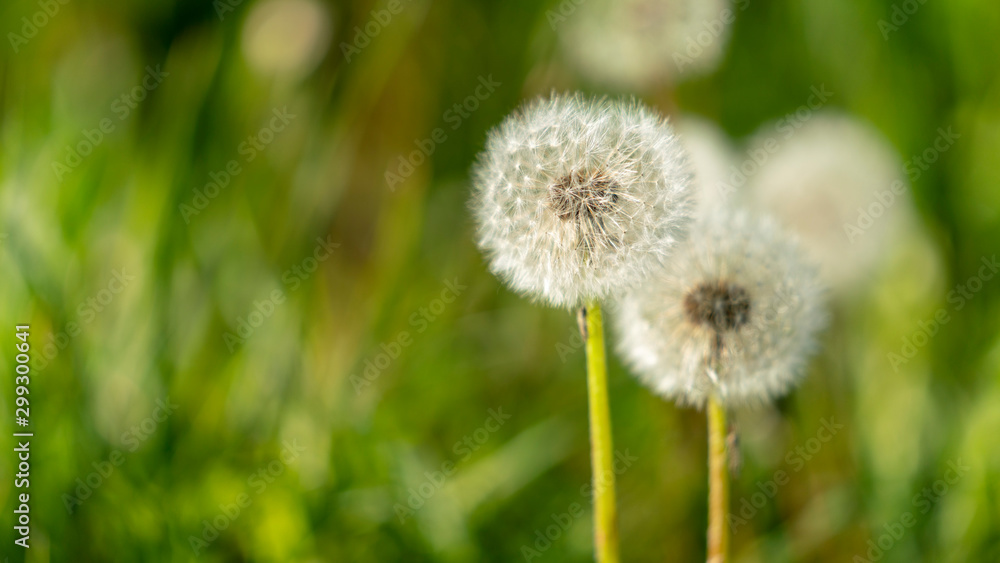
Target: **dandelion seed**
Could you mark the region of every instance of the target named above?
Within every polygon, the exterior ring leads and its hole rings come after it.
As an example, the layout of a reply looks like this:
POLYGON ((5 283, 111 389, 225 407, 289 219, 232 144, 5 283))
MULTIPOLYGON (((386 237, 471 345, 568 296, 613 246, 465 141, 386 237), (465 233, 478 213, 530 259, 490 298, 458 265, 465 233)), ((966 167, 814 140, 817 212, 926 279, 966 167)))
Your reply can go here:
POLYGON ((767 219, 754 220, 748 213, 722 209, 708 216, 693 229, 690 239, 672 260, 671 269, 657 276, 624 299, 618 316, 619 350, 646 385, 659 394, 684 404, 703 405, 712 394, 724 404, 764 403, 786 392, 804 372, 806 361, 816 348, 816 334, 827 322, 822 303, 822 292, 814 269, 804 263, 797 244, 767 219))
POLYGON ((693 206, 685 156, 671 128, 656 114, 634 102, 592 101, 576 96, 557 95, 528 105, 492 131, 474 172, 474 191, 471 205, 478 225, 478 243, 490 261, 491 269, 514 289, 557 306, 575 307, 587 300, 599 300, 634 287, 658 267, 684 235, 693 206))

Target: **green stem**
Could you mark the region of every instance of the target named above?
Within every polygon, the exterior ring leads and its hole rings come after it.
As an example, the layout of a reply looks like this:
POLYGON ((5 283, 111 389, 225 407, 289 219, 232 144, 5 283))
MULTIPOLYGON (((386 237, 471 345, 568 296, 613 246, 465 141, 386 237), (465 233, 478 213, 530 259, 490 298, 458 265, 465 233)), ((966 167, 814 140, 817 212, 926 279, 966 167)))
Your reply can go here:
POLYGON ((729 487, 726 442, 727 430, 725 409, 713 394, 709 399, 707 410, 709 437, 709 514, 707 558, 708 563, 725 563, 728 559, 728 535, 726 527, 726 516, 729 504, 729 487))
POLYGON ((615 474, 613 468, 614 456, 608 398, 607 373, 602 312, 598 302, 589 302, 584 310, 586 317, 586 353, 587 357, 589 413, 594 497, 594 526, 596 561, 600 563, 619 563, 619 557, 615 486, 615 474))

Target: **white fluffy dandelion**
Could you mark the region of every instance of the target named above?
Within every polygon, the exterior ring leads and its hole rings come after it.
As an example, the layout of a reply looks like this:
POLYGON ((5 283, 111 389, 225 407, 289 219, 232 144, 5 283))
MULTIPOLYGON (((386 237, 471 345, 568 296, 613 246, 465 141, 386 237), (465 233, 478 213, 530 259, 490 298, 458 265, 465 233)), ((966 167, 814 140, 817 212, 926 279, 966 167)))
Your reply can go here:
POLYGON ((472 208, 478 225, 478 243, 489 259, 492 271, 516 290, 559 306, 574 307, 586 300, 599 300, 633 287, 656 269, 685 233, 692 206, 685 156, 670 127, 662 118, 635 102, 595 101, 560 95, 534 102, 508 118, 491 132, 475 169, 472 208))
POLYGON ((634 102, 592 101, 576 96, 554 96, 526 106, 492 131, 475 169, 472 208, 478 226, 478 243, 489 259, 491 270, 516 290, 558 306, 574 307, 584 305, 581 325, 587 353, 587 377, 592 469, 596 490, 594 502, 595 559, 602 562, 618 561, 618 537, 613 476, 613 452, 601 301, 631 289, 659 267, 685 233, 691 212, 690 180, 683 151, 664 119, 634 102))
POLYGON ((662 396, 677 399, 680 403, 702 406, 712 394, 723 404, 762 403, 785 393, 803 373, 808 358, 816 347, 816 333, 827 323, 822 294, 814 269, 803 262, 797 244, 768 219, 753 219, 748 213, 722 210, 701 221, 691 233, 691 238, 674 258, 671 269, 654 278, 624 299, 618 316, 619 350, 647 386, 662 396))
POLYGON ((560 35, 562 49, 571 63, 589 79, 618 88, 644 89, 657 84, 674 82, 680 78, 704 73, 716 67, 724 52, 733 15, 730 0, 587 0, 563 21, 552 21, 560 35))
MULTIPOLYGON (((851 292, 870 280, 877 265, 884 257, 887 242, 911 210, 907 185, 899 155, 882 135, 871 126, 849 116, 833 112, 816 114, 781 144, 751 179, 748 194, 751 204, 777 218, 799 235, 803 245, 821 265, 823 277, 833 288, 841 292, 851 292)), ((761 134, 756 136, 748 153, 767 154, 765 142, 773 142, 773 135, 761 134)), ((775 126, 765 126, 763 130, 773 133, 775 126)))

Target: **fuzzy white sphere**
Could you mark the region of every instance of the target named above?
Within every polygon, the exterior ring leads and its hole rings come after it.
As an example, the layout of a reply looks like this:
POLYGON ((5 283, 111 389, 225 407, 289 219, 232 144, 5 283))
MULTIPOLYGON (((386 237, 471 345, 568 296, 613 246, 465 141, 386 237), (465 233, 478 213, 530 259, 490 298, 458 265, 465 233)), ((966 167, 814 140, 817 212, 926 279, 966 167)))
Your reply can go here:
POLYGON ((757 219, 744 212, 721 210, 699 222, 669 268, 623 300, 616 319, 620 353, 636 372, 642 382, 658 394, 684 404, 703 405, 712 393, 727 405, 767 402, 785 393, 803 375, 807 361, 816 348, 816 335, 827 323, 822 290, 814 268, 805 263, 797 243, 768 219, 757 219))
POLYGON ((657 269, 685 234, 692 207, 686 160, 678 141, 664 119, 638 103, 587 99, 574 95, 557 95, 528 104, 492 130, 474 171, 472 206, 478 229, 478 243, 490 262, 491 270, 515 290, 557 306, 573 307, 629 290, 657 269))

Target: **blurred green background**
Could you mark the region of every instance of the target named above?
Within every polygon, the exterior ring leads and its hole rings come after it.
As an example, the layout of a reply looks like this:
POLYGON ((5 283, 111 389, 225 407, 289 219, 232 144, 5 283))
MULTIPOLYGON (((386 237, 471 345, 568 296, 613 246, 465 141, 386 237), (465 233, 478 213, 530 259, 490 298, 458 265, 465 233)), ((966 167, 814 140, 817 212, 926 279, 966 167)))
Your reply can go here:
MULTIPOLYGON (((201 0, 5 0, 0 9, 0 300, 3 427, 14 431, 15 324, 31 326, 31 549, 15 547, 14 438, 0 437, 0 552, 11 561, 587 561, 592 559, 584 358, 572 314, 535 305, 505 289, 489 272, 471 238, 468 171, 490 128, 525 100, 557 89, 616 95, 568 66, 547 12, 574 7, 553 2, 357 2, 201 0), (408 168, 399 162, 423 145, 434 152, 408 168)), ((927 1, 886 37, 880 27, 904 2, 743 1, 717 69, 679 84, 629 91, 666 112, 696 114, 716 122, 738 146, 761 125, 797 109, 820 84, 835 93, 829 105, 875 125, 905 159, 933 144, 939 127, 953 127, 962 137, 911 186, 917 236, 904 237, 887 250, 863 289, 832 299, 834 321, 805 383, 773 407, 738 411, 744 468, 733 484, 733 514, 746 510, 732 538, 735 561, 857 561, 908 512, 915 518, 877 558, 883 561, 999 561, 1000 550, 1000 282, 987 282, 959 311, 946 297, 1000 247, 1000 9, 990 0, 927 1), (897 371, 887 358, 943 307, 951 319, 897 371), (817 448, 824 422, 844 425, 817 448), (955 480, 949 463, 967 466, 955 480)), ((694 561, 705 558, 706 456, 704 414, 656 399, 611 355, 614 440, 623 460, 618 482, 623 561, 694 561)))

